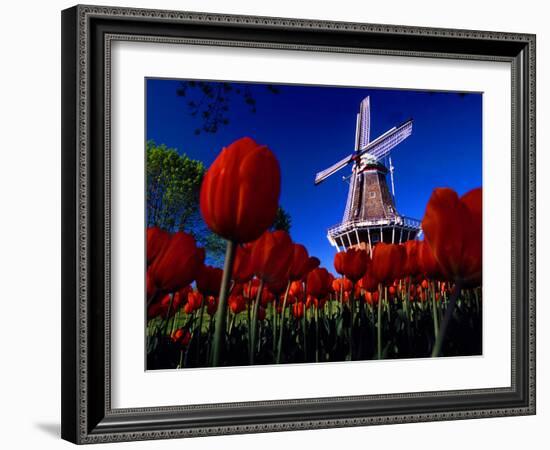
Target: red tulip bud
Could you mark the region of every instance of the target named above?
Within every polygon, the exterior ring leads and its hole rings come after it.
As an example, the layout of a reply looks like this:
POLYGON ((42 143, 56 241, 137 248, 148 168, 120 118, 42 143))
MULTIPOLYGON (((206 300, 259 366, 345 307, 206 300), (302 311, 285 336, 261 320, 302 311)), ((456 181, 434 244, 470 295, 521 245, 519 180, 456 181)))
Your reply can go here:
POLYGON ((265 232, 253 245, 251 257, 256 276, 268 283, 283 279, 288 279, 288 275, 294 252, 294 247, 288 233, 281 230, 273 232, 265 232))
POLYGON ((154 282, 157 289, 166 292, 175 292, 194 281, 202 267, 204 259, 204 249, 200 249, 196 247, 195 240, 191 235, 184 232, 175 232, 169 243, 164 250, 153 262, 150 267, 151 273, 151 277, 154 282))
POLYGON ((482 188, 472 190, 460 198, 454 190, 443 188, 434 190, 427 205, 422 225, 426 240, 433 252, 435 258, 447 278, 454 281, 459 281, 468 286, 477 286, 481 283, 482 263, 482 188))
POLYGON ((303 316, 304 312, 304 306, 303 302, 295 302, 297 303, 293 304, 292 309, 293 316, 298 319, 299 319, 303 316))
POLYGON ((170 233, 158 227, 149 227, 147 230, 147 248, 146 252, 147 256, 147 264, 148 266, 162 253, 169 242, 171 237, 170 233))
POLYGON ((250 242, 256 239, 273 224, 277 213, 281 178, 279 165, 275 156, 267 147, 258 145, 253 139, 246 137, 238 140, 222 150, 207 172, 202 183, 200 195, 200 209, 205 222, 213 232, 228 240, 241 243, 250 242))
POLYGON ((203 266, 198 275, 196 280, 197 288, 203 295, 207 295, 218 296, 219 294, 223 272, 221 269, 209 266, 203 266))

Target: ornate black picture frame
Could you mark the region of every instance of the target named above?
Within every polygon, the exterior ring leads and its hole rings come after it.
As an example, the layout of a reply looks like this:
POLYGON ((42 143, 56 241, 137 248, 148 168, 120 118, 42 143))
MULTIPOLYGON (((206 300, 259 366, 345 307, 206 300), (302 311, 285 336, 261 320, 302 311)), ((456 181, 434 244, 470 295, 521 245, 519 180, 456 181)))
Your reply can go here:
POLYGON ((76 6, 62 11, 62 438, 79 444, 90 443, 322 428, 535 414, 535 35, 522 34, 242 16, 90 6, 76 6), (254 48, 353 53, 510 62, 512 69, 512 193, 512 299, 511 386, 502 388, 235 403, 206 405, 117 409, 111 408, 110 301, 110 44, 117 40, 250 47, 254 48))

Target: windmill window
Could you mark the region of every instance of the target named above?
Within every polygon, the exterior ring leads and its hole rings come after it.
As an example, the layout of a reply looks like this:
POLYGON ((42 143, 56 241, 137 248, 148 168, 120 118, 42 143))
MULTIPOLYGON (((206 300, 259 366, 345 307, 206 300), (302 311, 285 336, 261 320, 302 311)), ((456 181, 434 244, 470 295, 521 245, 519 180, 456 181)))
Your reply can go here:
POLYGON ((370 192, 369 193, 369 198, 375 198, 376 196, 376 192, 372 191, 370 192))

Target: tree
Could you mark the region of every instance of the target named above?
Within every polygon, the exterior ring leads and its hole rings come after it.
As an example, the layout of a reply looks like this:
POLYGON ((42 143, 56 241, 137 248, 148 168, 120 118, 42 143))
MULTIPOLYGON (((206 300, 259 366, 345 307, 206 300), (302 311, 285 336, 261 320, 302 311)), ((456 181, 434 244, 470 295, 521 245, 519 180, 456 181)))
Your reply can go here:
POLYGON ((147 192, 147 226, 157 226, 170 231, 185 231, 193 235, 199 244, 205 247, 210 264, 218 265, 222 263, 225 249, 225 242, 206 227, 200 215, 199 206, 200 188, 206 169, 201 161, 194 160, 183 154, 179 154, 174 148, 168 148, 165 144, 158 145, 153 141, 148 141, 146 145, 147 163, 146 170, 147 192))
POLYGON ((152 141, 148 141, 146 146, 147 158, 147 221, 150 226, 155 225, 168 230, 182 230, 193 227, 198 210, 198 204, 201 182, 206 170, 202 162, 190 159, 186 154, 180 155, 175 149, 167 148, 164 144, 158 145, 152 141))
POLYGON ((272 230, 283 230, 290 234, 290 230, 292 223, 291 217, 289 213, 284 210, 280 205, 279 207, 276 216, 275 220, 272 226, 272 230))
POLYGON ((214 134, 223 126, 229 125, 230 121, 228 113, 233 102, 239 99, 247 106, 250 113, 255 113, 257 109, 257 102, 253 91, 259 89, 264 89, 273 94, 277 94, 280 92, 278 87, 273 85, 240 85, 228 82, 220 82, 198 81, 191 80, 189 81, 182 81, 176 91, 176 95, 186 99, 186 103, 192 117, 196 117, 202 120, 202 125, 195 129, 195 134, 207 133, 214 134))

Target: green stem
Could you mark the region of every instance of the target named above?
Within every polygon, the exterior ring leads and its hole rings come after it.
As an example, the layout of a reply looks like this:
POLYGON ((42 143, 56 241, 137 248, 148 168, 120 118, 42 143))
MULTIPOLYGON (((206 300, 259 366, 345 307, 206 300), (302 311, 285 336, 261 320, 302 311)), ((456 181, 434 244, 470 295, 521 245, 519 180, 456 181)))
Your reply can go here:
POLYGON ((249 297, 247 299, 247 322, 248 342, 248 346, 250 349, 251 335, 251 300, 250 296, 251 292, 251 281, 250 283, 248 293, 249 297))
POLYGON ((316 336, 315 357, 315 361, 319 363, 319 336, 318 315, 318 307, 315 307, 315 304, 313 307, 314 312, 314 316, 316 332, 316 336))
POLYGON ((210 361, 211 360, 212 342, 212 338, 213 334, 212 330, 213 326, 213 320, 211 319, 209 323, 207 332, 208 336, 207 347, 206 361, 210 361))
POLYGON ((183 349, 181 349, 180 352, 179 365, 178 363, 177 369, 183 368, 182 367, 183 360, 183 356, 184 354, 183 349))
POLYGON ((440 356, 440 352, 443 344, 448 325, 451 319, 455 306, 456 302, 461 290, 461 283, 460 281, 455 284, 453 291, 449 300, 449 304, 445 312, 445 315, 441 324, 438 335, 437 339, 436 339, 432 353, 431 357, 436 357, 440 356))
MULTIPOLYGON (((391 324, 391 298, 387 298, 387 299, 386 302, 388 317, 388 323, 391 324)), ((387 297, 387 293, 386 292, 386 297, 387 297)), ((386 289, 387 291, 387 286, 386 289)))
POLYGON ((273 360, 276 364, 277 346, 277 318, 276 303, 279 303, 281 297, 276 297, 271 303, 270 311, 270 315, 272 323, 271 330, 272 328, 272 348, 273 360))
POLYGON ((353 336, 353 332, 355 313, 355 304, 354 285, 352 285, 352 289, 350 293, 349 301, 351 313, 351 321, 349 331, 349 354, 350 360, 354 360, 354 354, 353 350, 354 350, 353 336))
POLYGON ((172 324, 171 329, 170 335, 172 335, 177 328, 178 328, 179 316, 180 311, 179 309, 175 312, 172 324))
POLYGON ((304 302, 302 320, 303 343, 304 359, 305 362, 307 362, 307 340, 306 319, 306 314, 307 292, 307 281, 305 281, 304 284, 304 302))
POLYGON ((229 324, 228 334, 230 337, 233 328, 236 316, 237 315, 233 314, 231 320, 229 324))
POLYGON ((201 305, 199 315, 198 334, 197 339, 196 360, 197 366, 199 366, 200 354, 200 345, 202 333, 202 327, 204 311, 205 306, 204 297, 202 297, 201 301, 201 305))
POLYGON ((257 332, 257 322, 259 306, 261 301, 261 297, 264 285, 264 281, 260 279, 260 282, 257 293, 254 305, 254 308, 252 316, 251 339, 249 353, 249 364, 252 365, 254 364, 255 348, 257 332))
POLYGON ((382 286, 383 285, 379 284, 379 297, 378 301, 377 322, 377 359, 382 359, 382 336, 381 329, 382 323, 381 325, 382 307, 382 286))
POLYGON ((291 281, 289 280, 284 294, 282 307, 280 323, 280 329, 278 335, 277 353, 276 360, 276 364, 280 364, 281 360, 282 350, 282 339, 284 328, 284 318, 285 310, 289 292, 291 281))
POLYGON ((478 289, 476 288, 475 287, 473 291, 474 295, 475 302, 476 308, 476 313, 479 314, 480 310, 479 298, 478 289))
POLYGON ((170 302, 169 300, 169 305, 165 318, 164 331, 164 335, 166 335, 168 330, 168 328, 169 318, 172 306, 174 294, 172 292, 170 295, 169 293, 170 302))
POLYGON ((435 296, 435 290, 434 281, 431 281, 431 285, 432 303, 432 310, 434 330, 434 335, 436 340, 437 340, 439 332, 438 314, 437 311, 437 304, 435 296))
POLYGON ((225 329, 225 322, 227 306, 227 299, 229 290, 233 267, 236 245, 233 241, 227 241, 224 269, 220 290, 220 294, 218 308, 216 314, 216 319, 213 345, 212 366, 216 367, 219 365, 222 343, 222 339, 225 329))

